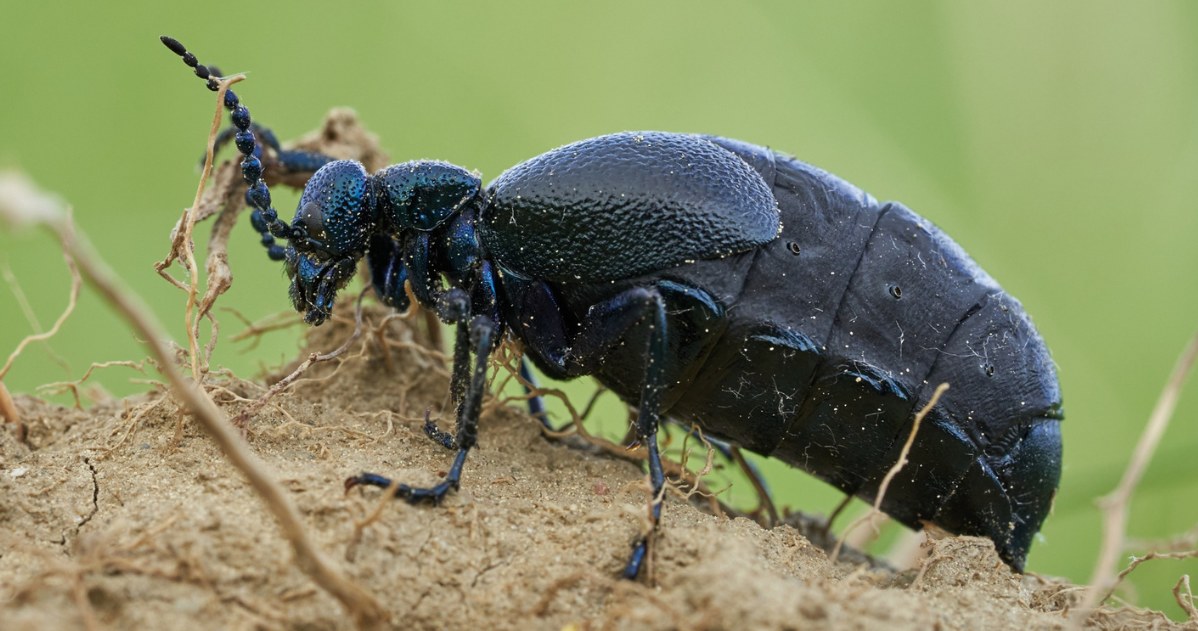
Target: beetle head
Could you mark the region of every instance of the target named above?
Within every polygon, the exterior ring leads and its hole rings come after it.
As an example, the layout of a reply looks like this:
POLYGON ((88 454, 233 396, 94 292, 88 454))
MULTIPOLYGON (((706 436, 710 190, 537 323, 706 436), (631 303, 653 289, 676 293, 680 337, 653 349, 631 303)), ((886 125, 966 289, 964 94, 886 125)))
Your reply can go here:
POLYGON ((378 211, 369 175, 358 161, 344 160, 329 163, 319 169, 311 178, 303 191, 292 226, 292 235, 286 255, 286 269, 291 281, 290 294, 295 310, 305 313, 305 321, 314 325, 322 323, 330 315, 336 294, 353 276, 357 261, 363 254, 370 236, 377 227, 378 211))

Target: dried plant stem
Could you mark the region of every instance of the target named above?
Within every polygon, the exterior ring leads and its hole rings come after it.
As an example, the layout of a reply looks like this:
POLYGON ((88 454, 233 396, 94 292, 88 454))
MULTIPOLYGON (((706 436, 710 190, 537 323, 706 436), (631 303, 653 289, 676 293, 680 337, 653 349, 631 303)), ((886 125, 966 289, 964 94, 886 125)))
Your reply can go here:
POLYGON ((75 262, 68 253, 64 253, 64 258, 72 279, 71 289, 67 306, 55 322, 51 329, 45 332, 26 336, 9 356, 3 367, 0 367, 0 382, 4 379, 15 360, 29 343, 47 340, 55 335, 72 312, 76 306, 82 281, 75 262))
POLYGON ((764 510, 764 516, 758 520, 766 528, 771 528, 780 523, 779 515, 776 507, 764 482, 761 478, 758 471, 749 463, 738 446, 731 445, 730 450, 732 458, 742 473, 748 479, 758 498, 758 506, 753 512, 760 515, 764 510))
POLYGON ((831 531, 833 524, 838 518, 848 507, 854 498, 853 495, 846 494, 844 497, 831 512, 819 530, 819 531, 826 540, 831 531))
POLYGON ((229 338, 236 342, 250 339, 251 345, 249 349, 254 348, 263 336, 274 331, 282 330, 300 325, 304 323, 301 315, 292 310, 280 313, 276 313, 256 322, 250 320, 242 313, 231 307, 224 307, 223 310, 229 313, 242 322, 245 328, 229 338))
POLYGON ((6 261, 0 258, 0 275, 2 275, 25 318, 35 333, 42 333, 42 328, 32 307, 19 282, 6 261))
POLYGON ((386 612, 375 598, 345 576, 316 546, 309 536, 285 489, 269 474, 265 465, 248 448, 226 416, 194 381, 187 381, 175 365, 173 356, 165 343, 166 334, 150 316, 148 308, 128 290, 118 286, 111 271, 75 231, 73 224, 65 214, 58 219, 44 222, 58 237, 63 247, 77 262, 82 273, 108 303, 126 319, 147 345, 160 370, 165 374, 175 394, 212 437, 231 462, 241 471, 278 521, 285 537, 290 541, 300 569, 341 602, 358 626, 364 628, 381 628, 386 620, 386 612))
POLYGON ((55 382, 42 385, 36 389, 39 395, 55 395, 67 392, 71 393, 74 400, 75 408, 82 410, 80 386, 89 379, 93 372, 97 370, 118 366, 128 367, 144 374, 144 361, 117 360, 119 361, 93 362, 81 378, 71 381, 55 382))
POLYGON ((185 324, 188 335, 192 377, 196 383, 200 383, 200 372, 198 340, 198 326, 202 315, 197 312, 197 288, 199 281, 199 274, 194 252, 193 235, 196 217, 207 181, 211 174, 215 151, 215 139, 219 131, 225 94, 231 85, 245 79, 244 75, 241 74, 219 80, 216 102, 216 108, 209 134, 203 170, 191 208, 184 211, 183 229, 178 237, 186 257, 186 264, 189 274, 188 297, 185 312, 185 324))
POLYGON ((871 523, 875 515, 881 514, 880 506, 884 499, 889 486, 892 481, 908 462, 908 456, 916 436, 924 418, 939 401, 944 392, 949 389, 949 384, 941 383, 936 388, 927 404, 915 415, 910 432, 897 460, 884 477, 879 487, 877 495, 871 510, 851 523, 838 540, 832 551, 831 558, 833 562, 837 560, 844 541, 854 529, 865 523, 871 523))
POLYGON ((25 336, 8 357, 4 365, 0 369, 0 415, 9 423, 14 425, 17 439, 22 443, 26 442, 27 430, 3 381, 8 372, 16 359, 28 345, 34 342, 47 340, 55 335, 76 307, 82 281, 77 265, 68 252, 64 252, 63 255, 72 279, 68 303, 50 330, 25 336))
POLYGON ((1160 552, 1152 551, 1143 556, 1137 557, 1133 557, 1127 568, 1119 572, 1116 577, 1116 584, 1132 572, 1142 564, 1157 559, 1168 559, 1181 560, 1185 559, 1198 558, 1198 550, 1188 550, 1190 551, 1170 552, 1160 552))
POLYGON ((1075 627, 1080 627, 1115 588, 1126 573, 1117 575, 1115 569, 1118 559, 1125 549, 1128 510, 1131 498, 1166 428, 1175 408, 1186 377, 1198 358, 1198 333, 1196 333, 1178 359, 1149 419, 1121 481, 1111 493, 1099 499, 1098 503, 1104 514, 1104 534, 1102 546, 1085 599, 1069 621, 1075 627))
POLYGON ((1187 614, 1189 620, 1193 622, 1198 622, 1198 608, 1195 607, 1193 594, 1190 583, 1190 576, 1187 574, 1181 577, 1177 582, 1172 591, 1176 600, 1179 605, 1187 614))

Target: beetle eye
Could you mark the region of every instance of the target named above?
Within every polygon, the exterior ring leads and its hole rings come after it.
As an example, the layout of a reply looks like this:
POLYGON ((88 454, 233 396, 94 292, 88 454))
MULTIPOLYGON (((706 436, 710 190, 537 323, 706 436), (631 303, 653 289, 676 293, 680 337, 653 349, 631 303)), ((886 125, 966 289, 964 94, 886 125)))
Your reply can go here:
POLYGON ((325 228, 323 212, 318 204, 313 202, 309 202, 302 207, 296 218, 295 223, 301 224, 305 227, 310 238, 324 240, 325 236, 325 228))

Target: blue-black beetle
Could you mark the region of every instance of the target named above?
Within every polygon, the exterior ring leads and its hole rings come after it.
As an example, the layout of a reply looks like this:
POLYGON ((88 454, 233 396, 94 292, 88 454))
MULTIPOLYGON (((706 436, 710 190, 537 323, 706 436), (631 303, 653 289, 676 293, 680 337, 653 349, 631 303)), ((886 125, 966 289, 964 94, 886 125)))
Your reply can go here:
MULTIPOLYGON (((410 161, 370 174, 357 161, 328 162, 310 177, 291 225, 277 218, 266 186, 249 113, 230 90, 224 100, 232 116, 254 224, 272 258, 285 260, 293 305, 314 325, 327 319, 335 297, 365 256, 376 293, 393 308, 408 308, 407 285, 418 302, 458 325, 451 386, 458 409, 454 461, 444 481, 431 489, 399 485, 400 498, 437 502, 458 485, 466 456, 474 445, 489 356, 502 335, 512 335, 539 369, 559 380, 591 374, 638 408, 637 432, 649 451, 649 472, 655 498, 664 484, 655 432, 663 415, 694 422, 717 437, 802 468, 850 494, 872 500, 909 432, 914 414, 942 381, 954 386, 924 421, 906 466, 892 483, 881 506, 891 517, 915 529, 931 522, 951 532, 989 537, 1010 567, 1021 571, 1033 537, 1049 511, 1061 468, 1060 395, 1053 362, 1024 310, 939 229, 896 202, 881 203, 837 177, 769 149, 718 137, 658 132, 616 133, 560 147, 506 171, 488 187, 464 168, 437 161, 410 161)), ((210 71, 173 39, 163 41, 216 90, 210 71)), ((647 536, 637 540, 624 576, 637 576, 649 544, 647 536)), ((349 478, 347 485, 390 486, 390 479, 368 473, 349 478)))

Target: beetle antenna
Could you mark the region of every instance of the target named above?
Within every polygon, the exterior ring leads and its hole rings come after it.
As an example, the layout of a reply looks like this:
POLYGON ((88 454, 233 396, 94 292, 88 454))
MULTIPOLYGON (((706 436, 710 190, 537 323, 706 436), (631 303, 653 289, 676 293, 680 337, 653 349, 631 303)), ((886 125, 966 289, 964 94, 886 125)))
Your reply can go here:
MULTIPOLYGON (((238 130, 234 138, 235 144, 242 155, 241 168, 243 177, 248 187, 245 196, 247 204, 252 208, 251 219, 253 227, 261 234, 261 242, 272 260, 285 260, 286 250, 276 242, 276 238, 291 239, 293 228, 278 218, 277 212, 271 205, 271 197, 269 189, 262 177, 261 149, 251 128, 251 119, 248 109, 240 103, 239 98, 232 90, 226 90, 223 101, 234 125, 238 130)), ((196 76, 204 80, 209 91, 218 91, 220 87, 215 67, 200 65, 195 55, 187 50, 178 40, 164 35, 159 38, 167 48, 180 57, 187 66, 193 69, 196 76)))

